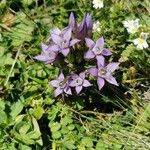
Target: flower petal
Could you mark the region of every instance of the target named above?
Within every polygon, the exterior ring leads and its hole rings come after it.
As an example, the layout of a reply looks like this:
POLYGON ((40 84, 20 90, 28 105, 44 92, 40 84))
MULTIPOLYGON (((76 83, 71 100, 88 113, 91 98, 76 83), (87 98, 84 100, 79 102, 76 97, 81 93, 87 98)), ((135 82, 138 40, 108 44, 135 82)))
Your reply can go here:
POLYGON ((51 45, 48 49, 49 51, 58 52, 60 51, 60 47, 57 45, 51 45))
POLYGON ((88 87, 92 85, 88 80, 84 80, 83 85, 84 87, 88 87))
POLYGON ((120 63, 116 62, 113 62, 109 64, 106 66, 108 72, 109 72, 113 73, 118 67, 120 63))
POLYGON ((102 78, 98 77, 97 80, 97 82, 99 90, 101 90, 103 87, 105 83, 105 80, 102 78))
POLYGON ((62 49, 61 52, 64 56, 67 56, 69 54, 70 50, 69 48, 65 48, 67 49, 62 49))
POLYGON ((85 79, 85 72, 82 72, 78 75, 83 79, 85 79))
POLYGON ((118 84, 115 78, 111 75, 109 77, 105 78, 106 80, 107 81, 112 84, 118 86, 118 84))
POLYGON ((96 41, 95 47, 98 47, 103 48, 104 46, 104 38, 102 37, 100 38, 96 41))
POLYGON ((70 80, 69 86, 71 87, 75 87, 76 85, 76 80, 72 80, 71 82, 70 80))
POLYGON ((42 55, 38 55, 34 57, 33 58, 37 60, 45 62, 46 61, 48 61, 48 56, 44 55, 40 54, 42 55))
POLYGON ((64 80, 64 74, 61 72, 59 75, 58 79, 60 80, 64 80))
POLYGON ((61 94, 63 93, 63 91, 59 86, 54 92, 55 97, 56 97, 61 94))
POLYGON ((42 43, 41 46, 43 52, 47 52, 48 46, 46 44, 42 43))
POLYGON ((108 49, 104 48, 103 47, 101 54, 101 55, 108 56, 112 55, 112 54, 108 49))
POLYGON ((75 89, 78 95, 80 93, 83 87, 81 86, 76 86, 75 89))
POLYGON ((49 82, 53 87, 59 87, 59 83, 58 80, 53 80, 49 82))
POLYGON ((94 52, 92 50, 88 50, 84 55, 84 59, 93 59, 95 56, 94 52))
POLYGON ((105 59, 102 55, 98 55, 96 56, 97 62, 97 64, 98 68, 103 67, 104 67, 105 63, 105 59))
POLYGON ((92 76, 97 77, 98 75, 98 69, 94 67, 90 67, 92 68, 88 68, 87 70, 92 76))
POLYGON ((94 41, 89 38, 85 38, 85 41, 88 48, 89 46, 89 49, 92 49, 93 48, 95 44, 94 41))
POLYGON ((81 41, 77 39, 74 39, 70 41, 70 46, 72 46, 81 41))
POLYGON ((72 95, 71 89, 67 87, 64 89, 64 92, 69 95, 72 95))
POLYGON ((57 31, 56 33, 52 32, 51 34, 51 38, 56 45, 60 45, 63 40, 59 33, 57 35, 57 31))
POLYGON ((68 29, 64 29, 63 33, 64 31, 63 35, 63 39, 67 41, 70 41, 71 36, 72 32, 71 28, 66 28, 68 29))
POLYGON ((76 24, 76 21, 73 13, 71 12, 69 19, 69 27, 74 28, 75 28, 76 24))

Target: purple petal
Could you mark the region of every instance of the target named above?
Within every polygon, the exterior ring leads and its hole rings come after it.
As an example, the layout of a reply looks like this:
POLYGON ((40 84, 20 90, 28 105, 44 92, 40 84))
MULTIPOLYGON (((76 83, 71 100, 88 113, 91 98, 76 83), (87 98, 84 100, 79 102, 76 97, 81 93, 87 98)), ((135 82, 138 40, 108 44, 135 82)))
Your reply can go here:
POLYGON ((96 41, 95 47, 98 47, 103 48, 104 46, 104 38, 102 37, 100 38, 96 41))
POLYGON ((75 80, 75 79, 79 77, 77 74, 72 74, 71 77, 71 79, 75 80))
POLYGON ((96 56, 97 62, 97 64, 98 68, 103 67, 104 67, 105 63, 105 59, 102 55, 98 55, 96 56))
POLYGON ((85 79, 85 72, 82 72, 78 75, 83 79, 85 79))
POLYGON ((72 80, 74 81, 70 81, 69 86, 71 87, 75 87, 76 85, 76 80, 72 80))
POLYGON ((76 21, 73 13, 71 12, 69 19, 69 27, 74 28, 76 25, 76 21))
POLYGON ((116 62, 112 62, 114 63, 111 63, 106 66, 107 70, 108 71, 112 73, 113 72, 117 69, 120 63, 116 62))
POLYGON ((91 15, 87 14, 86 17, 86 22, 88 29, 92 29, 93 27, 93 23, 91 15))
POLYGON ((105 78, 106 80, 107 81, 112 84, 118 86, 118 84, 116 80, 113 76, 110 75, 109 77, 105 78))
POLYGON ((54 92, 55 97, 56 97, 61 94, 63 93, 63 91, 59 86, 54 92))
POLYGON ((80 93, 83 87, 81 86, 76 86, 75 89, 78 95, 80 93))
POLYGON ((68 28, 64 30, 63 36, 64 40, 69 41, 71 37, 72 32, 71 28, 68 28))
POLYGON ((85 38, 86 44, 88 48, 89 46, 89 49, 92 49, 93 48, 95 44, 94 41, 88 38, 85 38))
POLYGON ((67 49, 62 49, 61 52, 64 56, 67 56, 69 54, 70 50, 69 48, 65 48, 67 49))
POLYGON ((104 48, 103 47, 101 54, 101 55, 108 56, 112 55, 112 54, 108 49, 104 48))
POLYGON ((98 69, 94 67, 90 67, 92 68, 88 68, 87 70, 92 76, 97 77, 98 75, 98 69))
POLYGON ((99 90, 101 90, 103 87, 105 83, 104 79, 99 77, 97 78, 97 82, 99 90))
POLYGON ((64 80, 64 74, 61 72, 58 78, 60 80, 64 80))
POLYGON ((70 46, 72 46, 81 41, 77 39, 74 39, 70 41, 70 46))
POLYGON ((49 82, 53 87, 58 87, 59 86, 59 82, 57 80, 53 80, 49 82))
POLYGON ((54 28, 50 31, 50 35, 51 34, 61 35, 61 30, 58 28, 54 28))
POLYGON ((92 50, 88 50, 84 55, 84 59, 93 59, 95 56, 94 52, 92 50))
POLYGON ((58 45, 52 45, 47 49, 50 50, 48 51, 59 52, 60 48, 58 45))
POLYGON ((39 60, 40 61, 45 61, 43 62, 48 61, 48 56, 42 55, 43 54, 39 55, 38 55, 32 58, 39 60))
POLYGON ((91 84, 88 80, 84 80, 83 85, 84 87, 88 87, 92 85, 91 84))
POLYGON ((42 43, 41 46, 43 52, 46 52, 48 48, 48 46, 46 44, 42 43))
POLYGON ((71 89, 67 87, 64 89, 64 92, 69 95, 72 95, 71 89))
POLYGON ((56 33, 51 33, 51 37, 54 43, 58 45, 60 45, 63 39, 62 40, 62 36, 61 38, 60 35, 56 33))

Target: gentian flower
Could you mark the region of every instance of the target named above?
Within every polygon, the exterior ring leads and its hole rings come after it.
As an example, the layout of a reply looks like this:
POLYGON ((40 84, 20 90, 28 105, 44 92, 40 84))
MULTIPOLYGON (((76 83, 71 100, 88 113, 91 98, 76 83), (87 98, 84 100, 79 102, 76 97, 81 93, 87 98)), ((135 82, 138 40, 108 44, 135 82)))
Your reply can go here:
POLYGON ((99 57, 100 61, 97 63, 98 67, 99 68, 92 67, 86 70, 90 73, 90 74, 97 78, 97 82, 99 90, 101 90, 105 83, 105 80, 111 84, 118 86, 118 84, 115 78, 112 76, 114 72, 118 67, 119 63, 117 62, 113 62, 109 64, 106 66, 105 67, 104 57, 102 56, 99 57))
POLYGON ((65 78, 63 73, 60 73, 60 74, 57 80, 54 80, 50 81, 50 84, 57 89, 55 90, 54 94, 55 92, 55 97, 56 97, 61 94, 64 93, 71 95, 72 95, 71 89, 68 85, 69 81, 67 80, 70 78, 65 78))
POLYGON ((85 72, 80 73, 79 75, 75 75, 77 74, 72 75, 72 79, 74 80, 70 81, 69 86, 71 87, 75 87, 75 89, 78 95, 80 93, 83 88, 83 87, 87 87, 91 86, 91 85, 89 81, 85 79, 85 72))
POLYGON ((123 24, 126 29, 127 29, 128 33, 136 33, 138 30, 140 26, 139 23, 139 19, 137 19, 133 20, 123 21, 123 24))
POLYGON ((71 28, 66 28, 62 31, 61 31, 58 29, 53 30, 51 33, 51 38, 55 45, 56 45, 55 48, 56 46, 56 51, 61 53, 65 56, 66 56, 68 55, 70 51, 70 47, 74 45, 80 41, 81 40, 75 39, 71 40, 71 35, 72 33, 71 28))
POLYGON ((96 58, 98 62, 100 56, 101 58, 101 55, 106 56, 108 56, 112 54, 108 49, 104 48, 104 40, 102 36, 101 38, 99 38, 96 42, 95 44, 94 41, 88 38, 85 38, 86 44, 89 49, 85 54, 84 57, 86 59, 91 59, 96 58))
POLYGON ((136 47, 140 49, 147 48, 149 47, 147 41, 146 42, 148 33, 146 33, 142 32, 140 35, 140 37, 134 40, 133 43, 138 46, 136 47))
POLYGON ((76 38, 81 40, 82 42, 85 38, 86 37, 92 37, 93 22, 92 19, 91 15, 87 14, 84 15, 84 17, 79 26, 78 26, 73 13, 71 13, 69 19, 69 26, 72 30, 74 34, 74 35, 76 38))
POLYGON ((104 0, 93 0, 93 7, 97 9, 99 8, 99 9, 103 7, 104 6, 103 1, 104 0))
POLYGON ((47 64, 52 63, 56 60, 57 54, 55 50, 58 48, 54 45, 50 46, 46 46, 48 45, 42 43, 41 45, 42 51, 42 53, 41 54, 34 57, 34 59, 36 59, 40 61, 45 62, 47 64))

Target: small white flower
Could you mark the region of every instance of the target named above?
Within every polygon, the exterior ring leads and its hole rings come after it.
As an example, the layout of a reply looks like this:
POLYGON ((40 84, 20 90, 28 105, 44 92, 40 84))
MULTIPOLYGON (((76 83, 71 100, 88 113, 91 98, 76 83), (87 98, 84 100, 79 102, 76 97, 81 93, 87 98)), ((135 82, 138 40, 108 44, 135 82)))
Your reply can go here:
POLYGON ((103 5, 103 0, 93 0, 93 6, 96 10, 97 9, 103 8, 104 4, 103 5))
POLYGON ((127 29, 128 33, 136 33, 137 32, 139 27, 140 27, 139 23, 139 19, 135 19, 137 20, 133 20, 123 21, 124 28, 125 27, 127 29))
POLYGON ((97 32, 95 31, 100 32, 101 28, 100 30, 100 23, 101 22, 98 21, 94 22, 93 27, 93 31, 95 32, 97 32))
POLYGON ((133 41, 133 43, 138 46, 136 47, 140 49, 146 48, 150 47, 149 46, 146 40, 148 35, 148 33, 146 33, 142 32, 140 35, 141 36, 133 41))

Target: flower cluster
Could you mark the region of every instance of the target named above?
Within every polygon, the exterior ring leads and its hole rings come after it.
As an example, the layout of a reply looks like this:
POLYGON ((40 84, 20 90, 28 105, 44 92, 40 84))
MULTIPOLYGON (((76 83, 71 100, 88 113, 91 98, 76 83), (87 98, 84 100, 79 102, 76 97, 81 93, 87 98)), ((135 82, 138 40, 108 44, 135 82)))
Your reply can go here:
MULTIPOLYGON (((139 24, 139 19, 137 19, 133 20, 123 21, 123 24, 126 29, 127 29, 128 33, 134 34, 138 32, 140 27, 141 27, 143 26, 139 24)), ((147 40, 148 33, 142 32, 140 33, 140 37, 133 40, 134 45, 137 45, 137 48, 140 49, 148 48, 149 47, 146 40, 147 40)))
POLYGON ((118 62, 113 62, 105 65, 105 58, 113 54, 104 46, 104 39, 105 38, 101 37, 95 42, 91 39, 92 37, 93 22, 90 14, 85 14, 83 19, 79 25, 75 18, 73 13, 71 13, 69 19, 69 23, 67 27, 62 30, 56 28, 51 31, 49 44, 41 44, 42 50, 40 55, 34 57, 34 58, 47 64, 53 64, 59 67, 60 73, 57 79, 49 82, 52 86, 56 88, 55 91, 55 97, 61 94, 70 95, 75 94, 79 95, 83 88, 87 88, 93 85, 88 81, 89 76, 93 76, 97 81, 98 89, 101 90, 105 83, 105 80, 111 84, 118 86, 116 79, 113 77, 114 71, 118 68, 119 64, 118 62), (90 63, 90 67, 88 67, 89 65, 90 63))
POLYGON ((104 5, 103 0, 93 0, 93 6, 95 9, 99 9, 104 7, 104 5))

